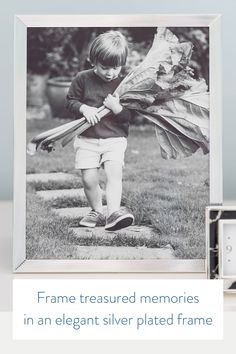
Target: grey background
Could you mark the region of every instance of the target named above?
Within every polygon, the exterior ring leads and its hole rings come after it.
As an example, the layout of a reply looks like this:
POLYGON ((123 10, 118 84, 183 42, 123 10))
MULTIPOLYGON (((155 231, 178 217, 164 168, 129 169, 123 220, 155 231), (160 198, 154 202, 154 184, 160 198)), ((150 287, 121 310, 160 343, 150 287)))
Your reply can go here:
POLYGON ((0 180, 0 199, 5 200, 11 200, 13 195, 13 113, 14 109, 13 98, 13 63, 14 59, 13 50, 14 26, 14 14, 120 14, 124 13, 129 14, 141 13, 146 14, 208 14, 222 14, 222 36, 223 72, 223 133, 223 190, 224 200, 236 200, 236 190, 235 186, 236 176, 236 165, 234 161, 234 153, 236 150, 236 144, 235 133, 236 127, 235 102, 235 86, 236 72, 235 68, 236 46, 235 21, 236 4, 235 0, 151 0, 108 0, 92 0, 88 1, 80 0, 42 0, 38 1, 26 0, 9 0, 3 2, 1 9, 0 18, 1 34, 0 38, 1 44, 1 85, 0 89, 1 105, 0 153, 0 167, 1 171, 0 180))

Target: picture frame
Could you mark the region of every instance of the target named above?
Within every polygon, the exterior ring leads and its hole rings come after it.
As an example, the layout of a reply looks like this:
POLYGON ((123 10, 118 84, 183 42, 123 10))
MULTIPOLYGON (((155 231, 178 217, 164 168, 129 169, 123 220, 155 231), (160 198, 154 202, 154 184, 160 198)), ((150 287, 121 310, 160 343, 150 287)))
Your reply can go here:
POLYGON ((222 161, 221 122, 222 118, 221 71, 221 15, 217 14, 193 15, 175 15, 171 14, 163 15, 143 15, 138 15, 15 15, 15 32, 14 45, 15 49, 14 72, 14 216, 13 239, 13 272, 18 273, 91 273, 95 272, 108 273, 175 273, 179 275, 186 273, 200 273, 205 276, 207 268, 206 259, 165 259, 155 260, 149 259, 127 260, 102 260, 32 259, 26 259, 26 139, 26 105, 27 97, 26 88, 27 68, 26 64, 27 42, 27 29, 37 27, 123 27, 209 27, 210 46, 209 51, 210 103, 210 145, 209 168, 209 205, 222 205, 222 161))
POLYGON ((216 205, 206 207, 206 224, 207 246, 207 275, 208 279, 223 280, 223 284, 224 292, 228 294, 234 294, 236 291, 235 260, 235 241, 236 219, 236 205, 224 205, 220 206, 216 205), (227 237, 230 236, 230 241, 227 237))

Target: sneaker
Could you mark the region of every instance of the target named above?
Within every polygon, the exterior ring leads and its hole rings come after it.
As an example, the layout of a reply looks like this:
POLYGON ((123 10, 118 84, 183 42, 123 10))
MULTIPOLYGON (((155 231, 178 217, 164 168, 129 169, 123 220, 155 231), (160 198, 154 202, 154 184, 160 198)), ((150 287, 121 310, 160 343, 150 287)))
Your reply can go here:
POLYGON ((107 231, 116 231, 125 228, 129 226, 133 223, 134 219, 134 217, 132 214, 123 212, 124 211, 117 211, 113 213, 107 218, 105 229, 107 231))
POLYGON ((90 227, 92 228, 96 226, 104 226, 106 222, 105 216, 101 213, 94 210, 91 210, 89 213, 89 214, 82 218, 80 222, 79 221, 80 226, 90 227))

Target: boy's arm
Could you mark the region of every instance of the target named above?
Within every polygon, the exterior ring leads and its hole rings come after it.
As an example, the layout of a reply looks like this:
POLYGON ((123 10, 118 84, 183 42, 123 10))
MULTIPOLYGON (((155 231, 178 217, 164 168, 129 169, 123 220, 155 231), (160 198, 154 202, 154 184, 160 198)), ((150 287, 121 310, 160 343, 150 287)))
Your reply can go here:
POLYGON ((100 119, 99 115, 97 113, 97 108, 89 106, 81 102, 83 95, 84 87, 82 78, 78 74, 77 76, 72 82, 67 95, 66 100, 67 98, 66 108, 73 114, 78 118, 82 116, 84 116, 88 122, 92 125, 94 125, 98 123, 100 119))
POLYGON ((104 103, 104 105, 112 111, 115 116, 115 118, 120 120, 121 121, 130 121, 131 117, 131 111, 123 106, 122 105, 120 102, 120 100, 118 94, 114 94, 114 95, 109 94, 105 99, 103 103, 104 103))
POLYGON ((81 100, 83 91, 83 84, 82 80, 78 75, 72 82, 67 94, 66 99, 66 107, 70 112, 76 116, 81 116, 81 112, 80 109, 83 104, 80 100, 81 100))

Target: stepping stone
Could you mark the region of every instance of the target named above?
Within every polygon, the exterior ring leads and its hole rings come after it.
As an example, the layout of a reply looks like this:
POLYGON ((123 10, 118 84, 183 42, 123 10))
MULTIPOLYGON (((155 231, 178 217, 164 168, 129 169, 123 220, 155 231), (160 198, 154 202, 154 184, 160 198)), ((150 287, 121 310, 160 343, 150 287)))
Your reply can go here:
MULTIPOLYGON (((61 217, 66 217, 72 219, 81 218, 87 215, 91 210, 91 208, 89 207, 73 207, 69 208, 57 208, 59 209, 53 208, 52 211, 56 213, 61 217)), ((107 214, 107 206, 104 206, 103 209, 104 216, 105 215, 107 214)), ((123 209, 125 208, 121 208, 121 210, 123 209)))
POLYGON ((73 181, 77 180, 77 177, 76 177, 71 174, 59 172, 57 173, 47 173, 31 174, 27 174, 26 178, 27 182, 41 182, 46 183, 50 181, 60 182, 69 181, 73 181))
POLYGON ((108 260, 124 260, 157 259, 175 259, 173 251, 170 247, 160 248, 135 247, 130 247, 96 246, 78 246, 77 248, 76 259, 96 259, 103 260, 101 259, 108 260))
MULTIPOLYGON (((79 188, 75 189, 71 188, 73 189, 67 189, 51 190, 41 191, 37 191, 36 194, 41 197, 45 200, 47 201, 50 200, 63 197, 70 198, 76 198, 83 199, 87 198, 85 196, 84 190, 83 188, 79 188)), ((103 195, 105 195, 105 193, 103 190, 103 195)))
POLYGON ((80 189, 67 189, 55 190, 37 191, 36 194, 41 197, 45 200, 47 201, 50 200, 63 197, 70 198, 75 198, 84 199, 85 197, 85 196, 83 188, 78 188, 80 189))
POLYGON ((75 234, 78 238, 78 239, 83 238, 92 237, 101 238, 105 240, 110 240, 114 238, 114 237, 118 235, 127 237, 132 238, 142 238, 149 239, 155 236, 155 232, 152 228, 144 226, 138 226, 134 225, 127 228, 113 232, 108 231, 110 232, 104 230, 104 227, 86 228, 88 227, 74 227, 70 228, 75 234))
MULTIPOLYGON (((89 207, 75 207, 71 208, 61 208, 57 209, 53 208, 52 211, 56 213, 61 217, 66 217, 72 219, 81 218, 88 214, 91 210, 91 208, 89 207)), ((107 209, 108 208, 104 207, 104 213, 106 216, 107 209)))

